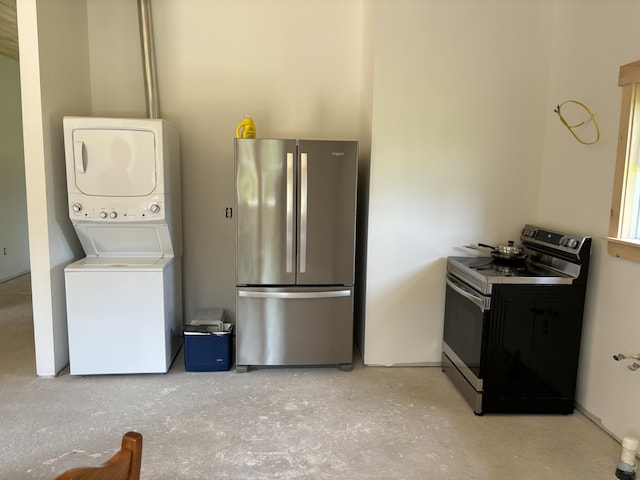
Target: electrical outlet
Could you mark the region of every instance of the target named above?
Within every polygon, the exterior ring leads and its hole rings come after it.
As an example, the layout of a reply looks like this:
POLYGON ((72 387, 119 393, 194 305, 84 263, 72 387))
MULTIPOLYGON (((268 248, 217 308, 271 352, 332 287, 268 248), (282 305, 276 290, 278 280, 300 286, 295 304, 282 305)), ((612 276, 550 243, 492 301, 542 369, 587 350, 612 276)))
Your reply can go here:
POLYGON ((3 252, 3 253, 6 257, 7 253, 7 247, 4 247, 3 252))

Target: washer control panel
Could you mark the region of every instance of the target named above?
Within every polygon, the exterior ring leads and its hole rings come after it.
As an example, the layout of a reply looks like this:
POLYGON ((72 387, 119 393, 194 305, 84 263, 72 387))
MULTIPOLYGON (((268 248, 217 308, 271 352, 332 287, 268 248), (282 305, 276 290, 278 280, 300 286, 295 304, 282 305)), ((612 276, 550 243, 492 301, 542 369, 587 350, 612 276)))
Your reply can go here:
POLYGON ((85 196, 77 196, 80 198, 70 198, 70 207, 69 209, 71 221, 76 220, 115 222, 136 222, 148 220, 152 221, 163 220, 165 217, 164 204, 164 198, 157 196, 151 199, 147 198, 143 200, 116 198, 110 199, 102 197, 100 198, 89 198, 85 196))

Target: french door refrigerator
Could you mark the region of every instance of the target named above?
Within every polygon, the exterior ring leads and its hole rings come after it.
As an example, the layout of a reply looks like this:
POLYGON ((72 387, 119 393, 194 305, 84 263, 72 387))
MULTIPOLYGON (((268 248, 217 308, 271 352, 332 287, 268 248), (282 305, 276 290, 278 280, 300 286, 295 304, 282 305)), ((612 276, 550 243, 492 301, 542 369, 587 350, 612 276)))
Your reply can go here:
POLYGON ((355 259, 356 192, 358 152, 358 143, 354 141, 333 141, 262 139, 235 139, 236 223, 236 371, 244 372, 251 366, 337 365, 346 370, 351 370, 353 350, 353 322, 355 259))

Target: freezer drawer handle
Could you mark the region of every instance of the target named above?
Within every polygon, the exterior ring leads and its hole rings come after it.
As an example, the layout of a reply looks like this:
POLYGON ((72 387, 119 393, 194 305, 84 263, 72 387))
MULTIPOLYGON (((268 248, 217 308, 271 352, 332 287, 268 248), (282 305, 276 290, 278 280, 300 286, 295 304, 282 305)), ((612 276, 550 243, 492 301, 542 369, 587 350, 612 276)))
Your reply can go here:
POLYGON ((84 142, 80 140, 74 142, 74 160, 76 168, 76 174, 86 174, 86 168, 84 152, 84 142))
POLYGON ((307 253, 307 216, 308 212, 307 197, 307 153, 301 153, 301 171, 300 194, 300 202, 301 206, 300 210, 300 246, 299 269, 300 273, 306 273, 307 253))
POLYGON ((286 214, 286 272, 289 273, 293 271, 293 243, 294 245, 293 230, 294 190, 293 159, 293 153, 287 153, 287 169, 286 214))
POLYGON ((238 291, 238 297, 255 298, 269 298, 292 299, 302 299, 325 298, 347 297, 351 296, 351 290, 338 290, 334 291, 301 292, 274 292, 252 291, 238 291))

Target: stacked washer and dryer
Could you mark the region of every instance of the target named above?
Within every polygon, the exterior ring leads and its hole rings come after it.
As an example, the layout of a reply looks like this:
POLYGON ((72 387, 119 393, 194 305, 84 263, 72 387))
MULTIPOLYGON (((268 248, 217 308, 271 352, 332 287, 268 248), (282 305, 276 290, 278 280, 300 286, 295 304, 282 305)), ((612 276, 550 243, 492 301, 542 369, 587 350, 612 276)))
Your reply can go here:
POLYGON ((164 373, 168 371, 181 344, 182 331, 181 258, 182 252, 179 136, 175 127, 161 119, 132 119, 65 117, 63 121, 69 210, 70 218, 87 257, 66 266, 65 271, 70 367, 71 375, 147 373, 164 373))

